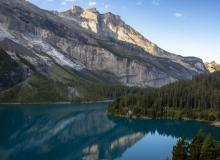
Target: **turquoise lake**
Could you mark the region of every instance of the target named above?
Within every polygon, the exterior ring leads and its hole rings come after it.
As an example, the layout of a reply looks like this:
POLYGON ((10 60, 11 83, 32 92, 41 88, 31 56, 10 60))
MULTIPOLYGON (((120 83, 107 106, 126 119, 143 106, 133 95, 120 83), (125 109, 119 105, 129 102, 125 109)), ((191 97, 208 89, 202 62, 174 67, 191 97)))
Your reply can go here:
POLYGON ((199 129, 203 129, 207 133, 211 133, 216 140, 220 140, 220 129, 210 126, 206 124, 192 121, 149 120, 132 120, 125 118, 118 118, 106 115, 106 111, 108 103, 91 103, 93 104, 64 105, 60 104, 52 105, 0 105, 0 159, 3 160, 164 160, 171 155, 171 151, 178 138, 183 136, 189 140, 192 139, 199 129))

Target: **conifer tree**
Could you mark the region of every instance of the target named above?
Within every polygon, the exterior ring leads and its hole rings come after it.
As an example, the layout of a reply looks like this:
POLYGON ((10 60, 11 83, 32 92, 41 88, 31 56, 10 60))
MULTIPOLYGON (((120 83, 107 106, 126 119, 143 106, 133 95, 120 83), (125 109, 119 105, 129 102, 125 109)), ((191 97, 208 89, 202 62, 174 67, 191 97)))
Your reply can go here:
POLYGON ((216 150, 216 160, 220 160, 220 141, 217 145, 216 150))
POLYGON ((206 138, 202 146, 201 151, 200 160, 216 160, 215 146, 211 135, 210 133, 206 138))
POLYGON ((178 140, 177 144, 173 147, 173 151, 172 153, 173 155, 172 160, 186 160, 187 158, 187 144, 184 138, 180 138, 182 139, 178 140))
POLYGON ((204 139, 204 134, 202 130, 200 130, 193 140, 191 144, 189 146, 189 158, 187 159, 192 160, 200 160, 201 149, 202 147, 202 143, 204 139))

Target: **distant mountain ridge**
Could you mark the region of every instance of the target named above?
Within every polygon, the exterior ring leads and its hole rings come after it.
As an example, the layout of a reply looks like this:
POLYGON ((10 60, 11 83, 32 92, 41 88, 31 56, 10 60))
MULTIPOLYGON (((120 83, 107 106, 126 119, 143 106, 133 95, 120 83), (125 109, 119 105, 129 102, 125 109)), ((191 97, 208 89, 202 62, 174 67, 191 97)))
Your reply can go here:
MULTIPOLYGON (((191 79, 193 75, 208 73, 201 59, 193 57, 184 57, 166 52, 158 47, 122 21, 120 17, 111 13, 101 14, 95 9, 84 9, 76 7, 62 13, 43 10, 24 0, 0 0, 0 45, 2 52, 8 54, 13 62, 18 64, 20 68, 17 76, 22 78, 19 82, 14 80, 14 69, 8 70, 7 74, 3 74, 0 79, 0 89, 1 93, 0 100, 8 101, 9 99, 13 101, 31 101, 42 94, 46 97, 40 101, 46 100, 47 95, 50 94, 50 101, 71 101, 79 97, 84 99, 105 98, 109 97, 108 91, 115 91, 114 95, 118 95, 116 90, 109 89, 114 85, 133 87, 159 87, 176 81, 182 79, 191 79), (11 80, 10 85, 4 86, 7 78, 11 80), (21 96, 28 92, 32 94, 21 96), (105 94, 107 96, 100 96, 105 94)), ((125 91, 122 86, 121 93, 125 91)), ((8 67, 5 62, 3 67, 8 67)))
POLYGON ((210 62, 206 62, 205 64, 206 68, 210 71, 208 72, 212 72, 211 73, 216 71, 220 71, 220 64, 219 64, 214 61, 210 62))

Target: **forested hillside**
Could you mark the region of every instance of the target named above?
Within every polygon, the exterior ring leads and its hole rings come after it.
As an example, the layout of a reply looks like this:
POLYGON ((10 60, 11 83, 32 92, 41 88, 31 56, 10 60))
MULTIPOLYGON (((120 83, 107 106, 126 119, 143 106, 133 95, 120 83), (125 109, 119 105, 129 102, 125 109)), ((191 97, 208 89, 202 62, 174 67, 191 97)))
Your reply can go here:
POLYGON ((197 119, 214 121, 215 120, 220 119, 220 72, 216 72, 210 75, 205 75, 195 76, 192 80, 184 81, 180 81, 149 92, 142 93, 140 92, 136 94, 130 94, 126 96, 119 98, 112 103, 109 107, 108 112, 112 114, 128 116, 137 117, 163 118, 172 119, 183 119, 181 118, 197 119))

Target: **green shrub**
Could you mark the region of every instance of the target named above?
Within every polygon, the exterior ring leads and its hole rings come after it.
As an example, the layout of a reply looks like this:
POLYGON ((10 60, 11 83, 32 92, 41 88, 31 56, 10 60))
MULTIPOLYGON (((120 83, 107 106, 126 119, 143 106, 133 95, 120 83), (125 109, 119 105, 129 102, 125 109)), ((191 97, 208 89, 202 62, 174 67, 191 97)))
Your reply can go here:
POLYGON ((216 119, 217 118, 213 115, 209 115, 209 121, 215 121, 216 119))

